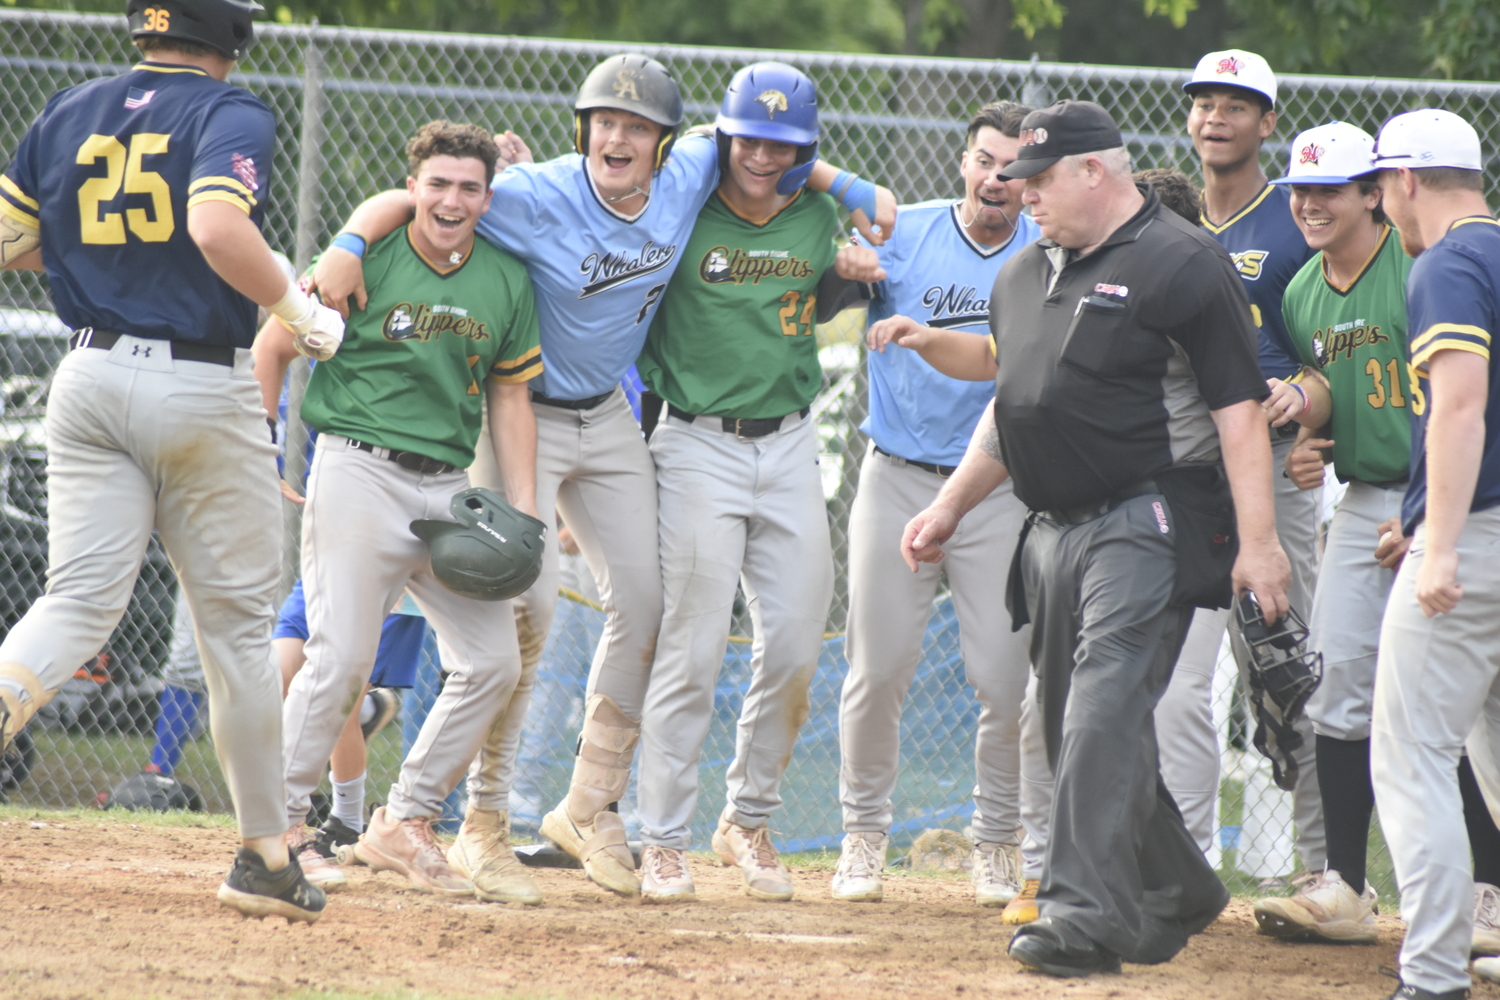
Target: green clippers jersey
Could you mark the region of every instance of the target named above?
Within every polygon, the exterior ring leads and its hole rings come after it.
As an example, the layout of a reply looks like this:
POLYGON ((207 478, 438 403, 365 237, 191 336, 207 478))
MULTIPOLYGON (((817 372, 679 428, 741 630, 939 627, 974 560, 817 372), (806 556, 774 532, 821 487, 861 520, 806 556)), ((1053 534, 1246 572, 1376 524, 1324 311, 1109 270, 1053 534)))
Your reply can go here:
POLYGON ((469 256, 453 272, 439 273, 412 245, 406 227, 373 244, 363 260, 369 298, 366 310, 352 313, 343 343, 334 357, 315 366, 301 407, 303 419, 321 432, 333 433, 378 446, 417 453, 464 469, 473 462, 481 423, 482 382, 486 376, 502 383, 528 382, 542 371, 533 289, 524 266, 513 257, 476 238, 469 256))
POLYGON ((1411 435, 1410 418, 1413 391, 1407 363, 1406 281, 1413 262, 1401 249, 1395 230, 1384 226, 1376 249, 1350 287, 1339 289, 1324 274, 1322 253, 1309 260, 1288 284, 1282 301, 1286 326, 1303 362, 1320 370, 1331 386, 1332 414, 1330 425, 1335 471, 1340 479, 1379 483, 1400 481, 1408 478, 1411 435))
POLYGON ((764 224, 757 225, 735 214, 717 193, 703 208, 638 359, 638 370, 646 386, 677 408, 690 413, 745 418, 775 418, 807 407, 823 384, 815 335, 816 292, 821 275, 833 264, 838 217, 832 197, 805 189, 764 224))

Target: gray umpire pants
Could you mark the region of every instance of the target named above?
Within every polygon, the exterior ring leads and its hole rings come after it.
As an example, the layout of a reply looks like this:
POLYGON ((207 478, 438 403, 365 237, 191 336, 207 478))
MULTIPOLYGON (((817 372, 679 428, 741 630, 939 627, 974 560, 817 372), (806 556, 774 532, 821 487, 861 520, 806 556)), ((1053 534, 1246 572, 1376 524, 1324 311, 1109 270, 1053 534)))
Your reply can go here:
POLYGON ((280 743, 280 680, 270 658, 282 524, 275 458, 249 350, 238 350, 233 367, 173 359, 165 342, 125 336, 109 350, 79 348, 64 358, 52 382, 47 418, 49 497, 49 588, 0 644, 0 664, 16 663, 37 676, 46 689, 56 689, 103 647, 127 607, 153 528, 158 530, 198 626, 198 645, 207 682, 214 741, 244 838, 276 835, 287 829, 280 743))
POLYGON ((302 574, 309 638, 305 646, 306 664, 290 684, 284 709, 284 744, 287 769, 287 812, 294 822, 302 820, 349 714, 358 708, 376 656, 383 621, 404 590, 409 592, 436 633, 446 681, 406 758, 387 802, 388 813, 397 820, 441 816, 443 801, 463 777, 497 715, 511 699, 522 673, 513 607, 510 603, 477 601, 449 591, 432 574, 428 546, 409 529, 410 521, 425 518, 451 520, 450 499, 468 485, 464 471, 425 475, 353 447, 347 437, 323 433, 318 440, 309 479, 302 535, 302 574))
POLYGON ((699 417, 692 424, 668 416, 655 428, 650 445, 657 469, 665 611, 643 715, 637 801, 643 843, 682 849, 691 847, 690 823, 697 804, 699 760, 713 715, 714 693, 725 655, 737 585, 742 582, 753 626, 752 679, 741 706, 734 759, 727 770, 728 817, 744 827, 763 827, 781 803, 780 783, 809 710, 809 688, 818 664, 833 586, 830 532, 818 461, 819 444, 813 420, 791 413, 776 433, 745 441, 723 430, 719 417, 699 417))
POLYGON ((1166 687, 1192 617, 1192 609, 1169 604, 1175 573, 1174 535, 1160 531, 1159 518, 1172 519, 1162 495, 1148 494, 1125 501, 1095 520, 1069 525, 1038 517, 1022 553, 1028 604, 1033 622, 1032 659, 1039 669, 1041 714, 1056 777, 1051 826, 1038 902, 1041 916, 1065 920, 1128 962, 1154 963, 1168 960, 1224 907, 1229 895, 1187 829, 1159 773, 1153 712, 1166 687))
POLYGON ((1391 852, 1407 929, 1399 955, 1402 982, 1437 993, 1471 986, 1468 961, 1473 925, 1473 870, 1456 769, 1467 739, 1476 772, 1491 778, 1496 769, 1494 736, 1500 731, 1500 659, 1495 628, 1500 599, 1500 507, 1469 514, 1457 545, 1463 598, 1453 611, 1427 619, 1415 599, 1416 579, 1425 555, 1427 528, 1421 524, 1393 583, 1380 634, 1371 737, 1371 772, 1381 825, 1391 852))
POLYGON ((1029 673, 1030 627, 1013 633, 1004 606, 1005 572, 1027 512, 1006 482, 966 516, 945 548, 942 564, 925 564, 914 575, 899 555, 900 541, 907 521, 931 504, 944 480, 937 475, 875 451, 872 443, 867 450, 849 522, 849 609, 847 651, 850 668, 842 690, 839 721, 840 791, 845 831, 888 833, 899 766, 901 710, 920 658, 925 631, 940 577, 946 573, 960 626, 960 645, 966 677, 981 703, 975 743, 974 836, 981 842, 1015 845, 1020 841, 1020 711, 1029 673))
MULTIPOLYGON (((591 409, 578 411, 534 403, 538 435, 536 500, 539 518, 552 530, 559 512, 576 540, 598 587, 607 618, 590 669, 585 696, 608 695, 632 719, 641 716, 662 614, 662 583, 657 541, 658 524, 656 474, 641 429, 622 390, 591 409)), ((559 562, 555 540, 549 535, 540 576, 529 590, 514 602, 524 668, 515 694, 497 719, 470 771, 467 792, 475 809, 507 810, 521 736, 536 673, 558 600, 559 562)), ((504 494, 498 470, 482 442, 469 481, 504 494)))

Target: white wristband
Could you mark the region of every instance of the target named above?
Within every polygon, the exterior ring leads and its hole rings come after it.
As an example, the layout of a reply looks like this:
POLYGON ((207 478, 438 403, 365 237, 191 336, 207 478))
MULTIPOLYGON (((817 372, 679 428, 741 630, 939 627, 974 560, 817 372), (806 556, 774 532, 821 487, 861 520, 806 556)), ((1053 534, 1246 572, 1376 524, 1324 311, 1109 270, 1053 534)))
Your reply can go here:
POLYGON ((313 312, 313 303, 310 297, 300 289, 296 281, 289 281, 286 293, 279 301, 268 307, 269 311, 279 318, 295 331, 304 326, 311 320, 313 312))

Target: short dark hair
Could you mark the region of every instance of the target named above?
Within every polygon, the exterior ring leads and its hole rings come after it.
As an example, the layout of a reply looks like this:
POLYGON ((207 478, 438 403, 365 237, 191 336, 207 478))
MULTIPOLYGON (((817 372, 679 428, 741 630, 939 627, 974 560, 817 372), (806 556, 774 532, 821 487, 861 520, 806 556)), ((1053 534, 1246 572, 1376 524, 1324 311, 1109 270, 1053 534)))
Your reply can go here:
POLYGON ((1152 188, 1165 206, 1196 226, 1201 223, 1201 193, 1188 177, 1180 172, 1163 168, 1155 168, 1136 172, 1133 176, 1136 181, 1146 184, 1152 188))
POLYGON ((454 123, 439 118, 421 127, 406 146, 410 176, 416 177, 422 163, 435 156, 445 155, 460 158, 475 158, 484 162, 487 186, 493 179, 499 152, 490 133, 478 125, 454 123))
POLYGON ((149 55, 156 52, 174 52, 196 57, 221 54, 217 49, 206 44, 186 39, 163 37, 143 37, 132 41, 135 47, 144 54, 149 55))
POLYGON ((1245 100, 1252 100, 1260 106, 1262 117, 1274 109, 1270 100, 1264 94, 1252 89, 1229 84, 1215 83, 1206 83, 1196 86, 1188 92, 1191 99, 1195 98, 1204 91, 1225 90, 1245 100))
MULTIPOLYGON (((1356 181, 1359 192, 1363 196, 1380 191, 1378 181, 1372 178, 1367 179, 1360 179, 1356 181)), ((1387 217, 1383 210, 1383 196, 1382 201, 1378 202, 1372 211, 1373 221, 1378 224, 1387 222, 1387 217)))
POLYGON ((1442 191, 1459 190, 1483 192, 1483 171, 1451 167, 1433 167, 1431 168, 1417 168, 1412 171, 1422 185, 1432 190, 1442 191))
POLYGON ((1029 106, 1015 102, 1002 100, 988 103, 978 110, 969 123, 966 136, 966 147, 972 146, 978 131, 984 127, 991 127, 1011 138, 1019 138, 1021 125, 1026 116, 1035 109, 1029 106))

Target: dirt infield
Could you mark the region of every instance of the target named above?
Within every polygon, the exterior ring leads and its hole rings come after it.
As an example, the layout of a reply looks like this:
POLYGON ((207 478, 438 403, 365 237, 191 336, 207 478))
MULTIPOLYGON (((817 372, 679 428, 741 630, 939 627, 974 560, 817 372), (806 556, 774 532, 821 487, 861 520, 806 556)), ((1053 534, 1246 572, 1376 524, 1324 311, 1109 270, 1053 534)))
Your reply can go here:
MULTIPOLYGON (((529 908, 443 901, 409 890, 397 877, 354 867, 349 888, 333 896, 324 918, 312 927, 243 920, 217 904, 214 895, 236 842, 227 827, 158 826, 90 814, 33 816, 10 811, 0 824, 0 996, 29 998, 266 997, 336 994, 359 997, 466 997, 861 998, 999 996, 1207 999, 1386 998, 1395 985, 1376 970, 1392 964, 1402 928, 1396 917, 1381 917, 1381 944, 1372 948, 1282 944, 1254 934, 1249 902, 1239 901, 1175 960, 1159 967, 1126 966, 1124 974, 1063 982, 1023 971, 1003 954, 1011 932, 993 911, 974 907, 964 879, 892 875, 883 904, 837 904, 828 899, 826 870, 797 869, 798 900, 789 904, 759 904, 742 895, 736 874, 695 856, 694 874, 702 902, 672 907, 647 906, 609 896, 572 871, 539 871, 547 905, 529 908)), ((1500 989, 1483 985, 1474 996, 1496 1000, 1500 989)))

